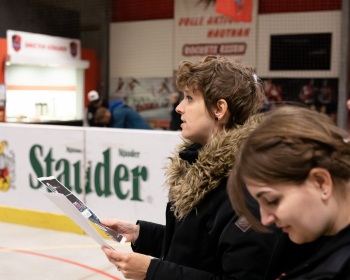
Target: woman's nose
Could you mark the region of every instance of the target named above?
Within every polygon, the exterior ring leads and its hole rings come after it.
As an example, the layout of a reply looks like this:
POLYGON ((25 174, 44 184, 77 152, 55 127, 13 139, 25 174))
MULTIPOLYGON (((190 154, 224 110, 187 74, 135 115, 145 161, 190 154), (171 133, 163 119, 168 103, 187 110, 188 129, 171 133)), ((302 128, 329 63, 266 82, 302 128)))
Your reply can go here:
POLYGON ((177 113, 182 114, 183 112, 183 106, 182 105, 183 101, 182 101, 176 106, 175 110, 177 113))
POLYGON ((271 213, 270 213, 262 208, 263 207, 260 207, 261 223, 265 226, 269 226, 275 223, 276 219, 275 215, 271 213))

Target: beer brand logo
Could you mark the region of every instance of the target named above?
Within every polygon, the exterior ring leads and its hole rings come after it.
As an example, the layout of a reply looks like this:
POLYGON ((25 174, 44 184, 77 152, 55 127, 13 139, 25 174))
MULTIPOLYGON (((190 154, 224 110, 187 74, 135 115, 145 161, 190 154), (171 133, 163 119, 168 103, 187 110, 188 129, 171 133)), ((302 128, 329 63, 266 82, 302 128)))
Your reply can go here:
POLYGON ((122 149, 118 149, 119 153, 120 156, 123 157, 130 157, 139 158, 140 154, 141 153, 133 150, 130 150, 132 151, 122 149))
POLYGON ((18 35, 13 35, 12 38, 12 45, 13 49, 17 52, 21 49, 21 37, 18 35))

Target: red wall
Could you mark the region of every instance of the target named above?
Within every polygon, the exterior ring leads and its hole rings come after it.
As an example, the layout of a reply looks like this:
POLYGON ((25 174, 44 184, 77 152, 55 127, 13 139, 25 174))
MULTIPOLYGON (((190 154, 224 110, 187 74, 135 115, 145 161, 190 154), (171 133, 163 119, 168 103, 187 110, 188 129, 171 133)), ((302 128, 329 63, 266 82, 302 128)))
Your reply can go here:
MULTIPOLYGON (((5 62, 7 51, 7 40, 3 38, 0 38, 0 84, 4 84, 5 74, 4 76, 5 62)), ((5 108, 1 106, 0 107, 0 122, 4 122, 5 120, 5 108)))
MULTIPOLYGON (((172 19, 174 16, 174 0, 129 0, 125 1, 117 0, 113 0, 112 18, 113 22, 145 20, 164 19, 172 19)), ((341 10, 341 0, 259 0, 259 14, 278 13, 301 12, 333 10, 341 10)))
POLYGON ((174 0, 119 0, 113 0, 113 4, 112 19, 113 22, 122 21, 133 21, 155 19, 172 19, 174 16, 174 0))
POLYGON ((4 78, 5 80, 4 73, 5 65, 5 61, 7 53, 7 40, 4 38, 0 38, 0 84, 4 84, 4 78))
POLYGON ((301 12, 317 11, 336 10, 341 10, 341 0, 283 0, 259 0, 259 14, 278 13, 301 12))

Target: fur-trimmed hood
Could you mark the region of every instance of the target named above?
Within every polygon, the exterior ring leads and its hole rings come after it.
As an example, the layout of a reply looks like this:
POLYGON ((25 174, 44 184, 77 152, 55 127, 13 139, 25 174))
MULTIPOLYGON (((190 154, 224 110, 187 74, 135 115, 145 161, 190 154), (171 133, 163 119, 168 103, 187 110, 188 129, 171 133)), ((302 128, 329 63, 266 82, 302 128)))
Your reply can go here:
POLYGON ((174 154, 170 159, 170 163, 167 167, 165 173, 167 178, 165 184, 169 189, 169 200, 172 204, 172 208, 177 219, 184 218, 209 192, 217 187, 221 181, 228 176, 234 164, 238 150, 246 137, 262 121, 263 114, 258 114, 248 119, 243 125, 239 125, 235 128, 226 132, 223 132, 217 135, 207 144, 199 149, 198 154, 198 158, 191 164, 186 160, 180 159, 179 152, 189 148, 194 143, 185 142, 179 145, 175 150, 174 154))

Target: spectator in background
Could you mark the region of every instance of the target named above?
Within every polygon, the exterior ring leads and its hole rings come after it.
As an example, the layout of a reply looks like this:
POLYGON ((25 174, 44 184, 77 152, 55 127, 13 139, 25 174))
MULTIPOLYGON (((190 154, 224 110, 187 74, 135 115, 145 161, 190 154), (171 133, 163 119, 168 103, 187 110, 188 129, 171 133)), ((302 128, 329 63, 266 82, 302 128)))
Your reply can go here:
POLYGON ((111 127, 111 113, 108 108, 102 107, 101 107, 97 109, 97 110, 94 117, 94 121, 96 124, 96 126, 103 127, 111 127))
POLYGON ((263 109, 265 112, 267 108, 266 105, 268 104, 269 109, 277 104, 279 104, 283 101, 282 94, 282 90, 280 85, 277 85, 273 83, 272 79, 268 79, 264 81, 264 85, 265 95, 267 100, 265 100, 263 109))
POLYGON ((95 122, 95 116, 97 109, 101 107, 106 108, 108 108, 108 102, 100 97, 99 93, 97 91, 93 90, 90 90, 87 95, 89 103, 87 109, 87 113, 86 118, 89 126, 93 127, 96 126, 102 126, 95 122))
POLYGON ((97 109, 95 118, 95 122, 100 126, 107 127, 121 128, 136 129, 151 129, 150 125, 146 121, 140 114, 127 105, 123 101, 119 100, 110 104, 109 109, 101 107, 97 109))
POLYGON ((303 85, 299 93, 299 97, 302 102, 306 105, 313 110, 316 110, 316 101, 317 89, 314 85, 314 81, 312 78, 307 84, 303 85))
POLYGON ((181 123, 182 123, 181 119, 181 115, 177 112, 176 113, 176 108, 179 104, 181 100, 181 93, 179 92, 173 92, 170 97, 171 109, 172 109, 171 111, 170 130, 174 131, 178 131, 181 130, 181 123))
POLYGON ((333 90, 330 86, 326 78, 323 82, 322 86, 319 90, 317 97, 318 108, 321 113, 327 114, 331 113, 331 109, 333 94, 333 90))

